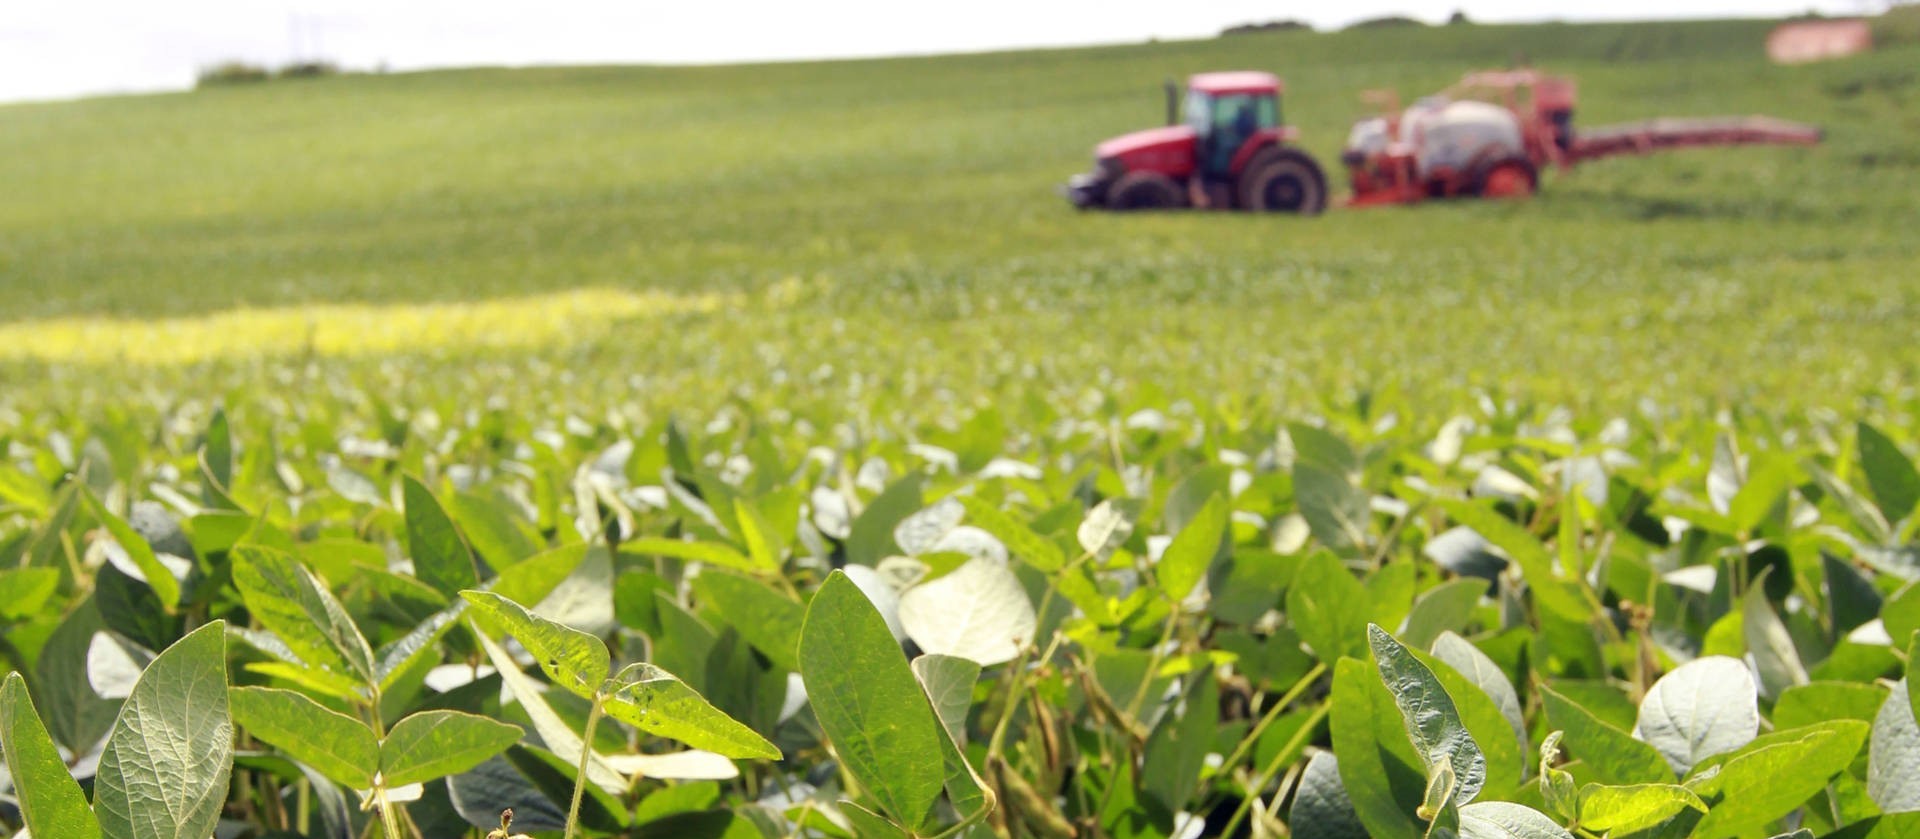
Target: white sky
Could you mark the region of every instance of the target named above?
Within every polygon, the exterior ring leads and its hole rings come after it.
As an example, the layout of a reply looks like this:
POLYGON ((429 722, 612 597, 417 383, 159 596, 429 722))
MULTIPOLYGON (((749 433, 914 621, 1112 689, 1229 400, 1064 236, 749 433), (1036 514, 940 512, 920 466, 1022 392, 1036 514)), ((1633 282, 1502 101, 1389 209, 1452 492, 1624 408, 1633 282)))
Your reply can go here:
POLYGON ((358 69, 383 64, 397 70, 447 66, 579 63, 697 63, 945 52, 1207 36, 1232 23, 1296 17, 1326 29, 1381 14, 1408 14, 1437 22, 1459 7, 1477 21, 1507 21, 1780 16, 1815 9, 1830 13, 1858 13, 1882 6, 1881 0, 1611 0, 1601 3, 1560 0, 1202 0, 977 0, 926 4, 903 0, 520 0, 0 0, 0 101, 190 87, 197 67, 233 58, 274 65, 296 58, 324 58, 358 69))

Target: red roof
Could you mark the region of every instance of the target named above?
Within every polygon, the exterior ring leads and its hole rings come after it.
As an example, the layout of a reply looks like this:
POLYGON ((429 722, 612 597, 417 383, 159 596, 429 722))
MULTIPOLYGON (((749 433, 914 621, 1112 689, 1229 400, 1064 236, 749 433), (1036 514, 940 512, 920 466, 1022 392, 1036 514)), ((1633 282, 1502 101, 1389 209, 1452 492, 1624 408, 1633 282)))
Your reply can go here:
POLYGON ((1282 82, 1275 74, 1259 71, 1236 71, 1194 74, 1189 81, 1189 89, 1212 95, 1277 93, 1282 92, 1282 82))

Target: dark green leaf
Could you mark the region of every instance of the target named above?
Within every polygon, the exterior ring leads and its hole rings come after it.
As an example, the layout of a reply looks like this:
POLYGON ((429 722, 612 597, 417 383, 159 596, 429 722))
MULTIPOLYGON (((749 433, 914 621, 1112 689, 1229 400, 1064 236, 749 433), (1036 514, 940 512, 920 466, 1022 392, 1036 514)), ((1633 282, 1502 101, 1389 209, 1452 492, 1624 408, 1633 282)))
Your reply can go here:
POLYGON ((465 589, 475 588, 481 581, 473 553, 447 513, 429 489, 410 475, 403 478, 403 496, 409 554, 413 562, 415 576, 435 589, 450 597, 465 589))
POLYGON ((1897 523, 1911 515, 1920 503, 1920 474, 1895 443, 1871 425, 1861 421, 1857 426, 1859 459, 1875 502, 1889 523, 1897 523))
POLYGON ((682 681, 666 671, 651 664, 637 663, 624 668, 614 678, 615 687, 605 700, 606 713, 647 733, 677 740, 689 746, 714 752, 731 758, 780 760, 781 752, 758 733, 717 709, 682 681))
POLYGON ((1343 563, 1329 553, 1320 552, 1303 559, 1287 592, 1287 614, 1300 637, 1321 661, 1331 663, 1343 657, 1365 657, 1369 598, 1364 586, 1347 571, 1343 563))
POLYGON ((377 676, 371 651, 356 625, 332 593, 293 557, 277 550, 245 545, 232 550, 234 583, 255 620, 273 632, 308 665, 337 674, 355 674, 365 683, 372 684, 377 676))
POLYGON ((866 596, 843 574, 835 571, 822 586, 809 607, 798 652, 811 703, 822 727, 851 776, 903 824, 919 826, 925 819, 944 785, 939 738, 941 726, 885 623, 866 596))
POLYGON ((870 502, 855 520, 845 546, 848 562, 864 565, 874 565, 884 558, 899 552, 893 534, 896 525, 909 515, 921 509, 921 478, 917 475, 910 475, 895 482, 870 502))
POLYGON ((1214 495, 1173 539, 1166 549, 1156 567, 1162 594, 1175 603, 1183 600, 1206 575, 1215 558, 1220 552, 1223 540, 1227 535, 1231 510, 1225 496, 1214 495))
POLYGON ((1671 782, 1675 775, 1661 754, 1652 746, 1602 721, 1586 708, 1549 688, 1542 687, 1539 692, 1551 727, 1566 731, 1566 748, 1587 766, 1593 778, 1605 784, 1632 784, 1671 782))
POLYGON ((23 678, 18 673, 9 673, 0 689, 0 754, 11 777, 13 792, 28 830, 36 835, 77 839, 98 839, 102 832, 83 792, 70 774, 58 751, 36 713, 23 678))
POLYGON ((231 716, 241 727, 258 740, 275 746, 295 760, 352 789, 368 789, 380 767, 379 743, 373 731, 359 720, 331 710, 298 692, 260 687, 234 687, 229 692, 231 716))
POLYGON ((1302 775, 1289 814, 1288 823, 1295 839, 1368 839, 1367 829, 1360 821, 1341 781, 1336 756, 1330 752, 1318 752, 1312 757, 1302 775))
POLYGON ((693 584, 695 596, 708 605, 719 615, 729 620, 744 639, 776 666, 791 672, 799 671, 797 648, 800 632, 805 620, 805 607, 762 583, 738 575, 709 570, 697 577, 693 584))
POLYGON ((467 771, 501 752, 518 741, 524 732, 517 726, 470 714, 445 710, 435 710, 414 714, 401 720, 390 729, 378 748, 381 779, 389 788, 422 782, 467 771))

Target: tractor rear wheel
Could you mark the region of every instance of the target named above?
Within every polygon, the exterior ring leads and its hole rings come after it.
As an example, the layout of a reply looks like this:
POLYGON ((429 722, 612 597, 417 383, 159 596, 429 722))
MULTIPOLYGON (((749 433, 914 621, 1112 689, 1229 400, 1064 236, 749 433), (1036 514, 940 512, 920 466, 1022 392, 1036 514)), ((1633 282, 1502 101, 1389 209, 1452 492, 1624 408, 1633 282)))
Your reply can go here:
POLYGON ((1495 161, 1480 168, 1474 179, 1474 192, 1482 198, 1491 199, 1513 199, 1529 197, 1538 190, 1538 173, 1536 167, 1526 158, 1514 157, 1495 161))
POLYGON ((1118 211, 1157 210, 1174 208, 1184 204, 1182 191, 1171 177, 1157 172, 1139 171, 1128 173, 1117 180, 1109 190, 1109 208, 1118 211))
POLYGON ((1328 190, 1325 176, 1319 165, 1307 154, 1296 149, 1273 146, 1258 152, 1241 173, 1236 196, 1241 209, 1268 212, 1291 212, 1306 215, 1318 214, 1326 208, 1328 190))

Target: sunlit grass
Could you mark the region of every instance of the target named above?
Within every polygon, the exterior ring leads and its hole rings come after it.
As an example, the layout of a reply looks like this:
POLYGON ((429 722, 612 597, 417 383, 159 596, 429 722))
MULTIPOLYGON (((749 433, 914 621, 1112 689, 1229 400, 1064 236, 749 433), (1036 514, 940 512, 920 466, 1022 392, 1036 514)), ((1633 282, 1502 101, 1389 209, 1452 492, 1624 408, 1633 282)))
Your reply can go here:
POLYGON ((72 317, 0 324, 0 359, 85 364, 174 365, 275 356, 361 357, 398 353, 478 349, 496 350, 537 348, 559 342, 599 339, 617 322, 715 311, 740 296, 583 289, 558 293, 470 302, 374 305, 341 303, 234 309, 203 316, 153 319, 72 317))

